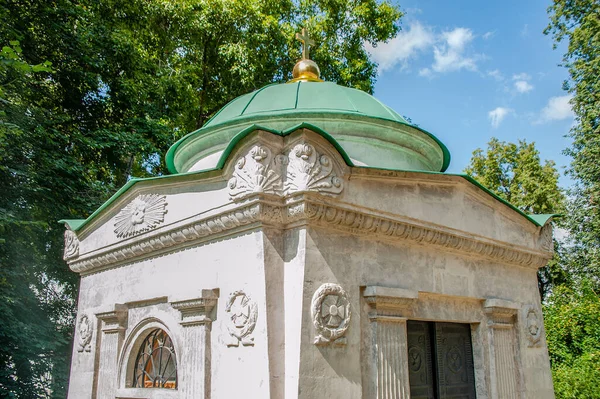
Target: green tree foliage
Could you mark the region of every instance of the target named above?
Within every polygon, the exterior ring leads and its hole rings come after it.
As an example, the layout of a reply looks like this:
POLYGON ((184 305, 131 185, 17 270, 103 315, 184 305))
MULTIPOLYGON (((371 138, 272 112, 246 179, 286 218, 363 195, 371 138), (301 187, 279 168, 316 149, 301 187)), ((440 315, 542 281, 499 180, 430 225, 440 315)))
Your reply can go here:
POLYGON ((589 280, 585 280, 575 288, 564 285, 555 288, 550 300, 544 307, 544 313, 548 346, 552 364, 555 391, 557 398, 576 399, 597 398, 600 379, 600 299, 593 289, 593 285, 589 280))
MULTIPOLYGON (((543 214, 564 213, 564 195, 558 185, 558 172, 553 161, 546 161, 542 164, 539 153, 534 144, 521 141, 517 144, 502 142, 493 137, 489 142, 487 150, 477 149, 473 152, 470 164, 464 171, 486 187, 524 212, 531 214, 543 214)), ((557 254, 548 264, 538 272, 538 282, 541 298, 546 297, 553 284, 561 283, 569 279, 567 274, 559 265, 557 254)), ((560 248, 555 244, 555 249, 560 253, 560 248)))
POLYGON ((544 33, 553 35, 556 44, 567 40, 568 46, 563 58, 565 66, 569 69, 570 79, 563 85, 573 96, 571 103, 576 116, 576 123, 570 132, 574 144, 565 152, 573 158, 570 171, 576 183, 569 196, 573 199, 570 204, 568 221, 576 264, 571 265, 579 274, 596 281, 600 288, 600 78, 600 3, 596 0, 556 0, 549 8, 550 22, 544 33))
POLYGON ((550 22, 544 33, 553 35, 555 46, 562 42, 567 42, 567 50, 563 57, 564 65, 569 69, 570 79, 563 85, 573 96, 571 103, 576 116, 576 123, 570 133, 574 144, 565 152, 573 158, 569 173, 576 181, 569 194, 568 210, 565 224, 569 231, 569 242, 566 248, 566 264, 573 277, 572 284, 563 287, 549 298, 546 313, 546 327, 557 398, 597 398, 600 381, 600 312, 598 292, 600 287, 600 78, 600 3, 595 0, 555 0, 548 9, 550 22))
POLYGON ((190 131, 200 127, 218 109, 237 96, 273 82, 287 81, 301 50, 293 35, 303 27, 308 28, 317 43, 310 56, 321 66, 323 78, 372 92, 377 67, 368 57, 362 44, 393 39, 399 28, 400 10, 388 1, 312 0, 128 0, 124 1, 62 0, 6 0, 0 4, 0 46, 5 46, 0 56, 0 246, 0 390, 12 397, 65 397, 66 382, 78 278, 61 260, 63 227, 56 224, 57 219, 86 217, 132 176, 158 175, 165 172, 163 156, 169 145, 190 131))

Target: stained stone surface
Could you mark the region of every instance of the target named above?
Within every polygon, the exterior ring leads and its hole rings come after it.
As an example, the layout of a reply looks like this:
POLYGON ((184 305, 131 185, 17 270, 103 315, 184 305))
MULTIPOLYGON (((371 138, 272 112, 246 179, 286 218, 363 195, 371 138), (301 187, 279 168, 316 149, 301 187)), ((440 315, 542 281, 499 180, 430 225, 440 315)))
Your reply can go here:
POLYGON ((285 137, 259 131, 249 135, 235 146, 222 170, 203 175, 187 175, 135 184, 68 239, 69 246, 79 248, 65 252, 70 268, 81 275, 77 320, 88 319, 76 328, 68 398, 409 398, 406 320, 420 320, 470 324, 477 398, 553 398, 553 390, 535 272, 553 255, 545 242, 546 230, 477 187, 456 176, 349 167, 335 147, 319 133, 304 128, 285 137), (177 389, 132 388, 132 372, 139 346, 147 334, 160 327, 172 338, 177 360, 177 389), (138 202, 144 198, 154 198, 153 222, 144 225, 143 215, 135 214, 136 222, 149 228, 125 228, 126 235, 115 232, 115 224, 123 219, 123 210, 144 209, 138 202))

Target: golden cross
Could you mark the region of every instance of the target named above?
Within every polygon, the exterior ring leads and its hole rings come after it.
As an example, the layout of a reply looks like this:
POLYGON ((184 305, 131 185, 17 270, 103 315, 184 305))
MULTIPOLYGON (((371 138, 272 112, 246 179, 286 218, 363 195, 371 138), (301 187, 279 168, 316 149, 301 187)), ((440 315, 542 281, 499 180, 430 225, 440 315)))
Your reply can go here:
POLYGON ((310 46, 314 46, 315 42, 310 37, 308 31, 304 28, 303 27, 301 35, 300 33, 296 33, 296 39, 302 42, 303 44, 302 55, 302 59, 309 59, 309 48, 310 46))

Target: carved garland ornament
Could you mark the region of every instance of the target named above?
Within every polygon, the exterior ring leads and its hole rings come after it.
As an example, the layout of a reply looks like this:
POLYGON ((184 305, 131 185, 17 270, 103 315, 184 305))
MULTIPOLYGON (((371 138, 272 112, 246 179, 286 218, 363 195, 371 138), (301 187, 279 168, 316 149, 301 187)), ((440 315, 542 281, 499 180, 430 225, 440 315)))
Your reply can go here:
POLYGON ((93 332, 92 323, 88 316, 86 314, 82 314, 79 319, 78 327, 77 328, 79 336, 79 345, 78 352, 91 352, 91 341, 93 332))
POLYGON ((527 338, 529 342, 529 347, 532 347, 536 345, 540 342, 542 329, 541 327, 542 323, 540 319, 538 312, 533 306, 529 305, 524 308, 524 321, 526 333, 527 338))
POLYGON ((240 290, 232 293, 226 305, 225 310, 229 317, 227 327, 229 334, 229 341, 227 344, 228 347, 238 347, 240 342, 245 346, 254 346, 254 338, 248 336, 255 330, 258 313, 256 302, 252 301, 248 295, 240 290))
POLYGON ((333 161, 329 156, 319 153, 315 147, 307 142, 298 143, 287 153, 272 154, 272 150, 266 146, 258 144, 251 147, 249 151, 236 162, 232 176, 228 182, 229 191, 231 199, 238 199, 253 193, 263 193, 279 195, 288 194, 303 191, 313 191, 330 194, 340 194, 343 188, 343 182, 334 171, 333 161))
POLYGON ((123 208, 116 217, 115 230, 117 237, 121 238, 130 237, 140 233, 154 229, 164 221, 164 216, 167 212, 166 207, 166 198, 164 195, 150 194, 141 194, 123 208))
POLYGON ((346 345, 346 339, 344 336, 349 326, 351 315, 350 304, 346 293, 340 285, 331 283, 325 283, 315 292, 312 299, 311 314, 316 333, 314 341, 315 345, 326 345, 333 342, 336 345, 346 345))
POLYGON ((67 229, 64 234, 64 248, 63 259, 66 260, 70 259, 75 258, 79 255, 79 241, 75 233, 71 229, 67 229))

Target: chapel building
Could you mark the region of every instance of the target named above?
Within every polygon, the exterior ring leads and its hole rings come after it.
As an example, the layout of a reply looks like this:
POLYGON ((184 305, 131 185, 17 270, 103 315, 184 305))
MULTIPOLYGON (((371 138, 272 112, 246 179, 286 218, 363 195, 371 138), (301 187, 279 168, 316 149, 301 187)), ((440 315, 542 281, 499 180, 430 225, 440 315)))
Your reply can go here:
POLYGON ((289 83, 270 85, 231 101, 200 129, 175 142, 166 155, 170 176, 131 180, 86 220, 66 220, 64 259, 81 278, 68 398, 127 398, 230 399, 234 398, 521 399, 554 397, 536 273, 553 255, 551 215, 526 215, 466 175, 445 173, 451 157, 445 145, 432 134, 411 123, 367 93, 320 80, 318 67, 305 52, 289 83))

